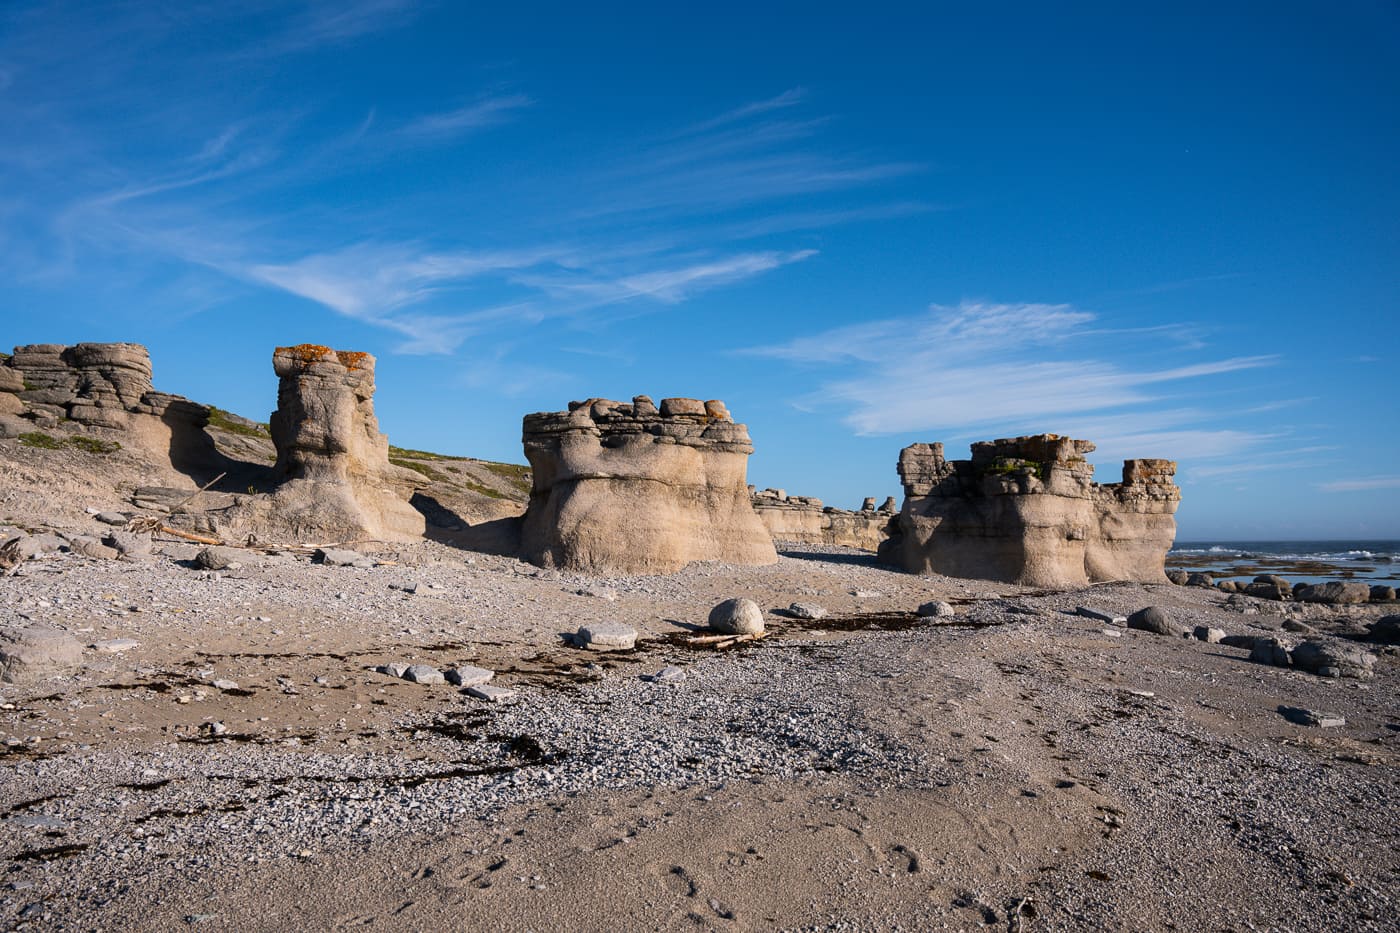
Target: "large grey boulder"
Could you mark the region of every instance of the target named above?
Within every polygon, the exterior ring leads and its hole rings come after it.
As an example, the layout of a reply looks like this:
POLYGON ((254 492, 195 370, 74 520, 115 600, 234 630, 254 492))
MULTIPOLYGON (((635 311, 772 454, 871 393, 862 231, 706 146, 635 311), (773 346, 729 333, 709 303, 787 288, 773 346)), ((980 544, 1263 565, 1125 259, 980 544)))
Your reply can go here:
POLYGON ((0 629, 0 682, 19 684, 29 683, 52 675, 69 673, 82 663, 82 645, 63 630, 43 625, 32 625, 26 627, 0 629))
POLYGON ((1372 623, 1369 628, 1369 636, 1371 641, 1389 644, 1400 644, 1400 615, 1387 615, 1372 623))
POLYGON ((1295 592, 1295 597, 1298 601, 1339 605, 1362 604, 1370 600, 1370 586, 1364 583, 1347 581, 1332 581, 1326 583, 1306 585, 1295 592))
POLYGON ((1183 637, 1187 634, 1185 628, 1172 621, 1163 608, 1154 606, 1150 606, 1139 610, 1128 616, 1126 621, 1127 627, 1169 637, 1183 637))
POLYGON ((1189 575, 1186 571, 1180 570, 1170 570, 1165 573, 1168 581, 1177 585, 1186 585, 1189 579, 1189 575))
POLYGON ((1363 650, 1320 639, 1309 639, 1299 644, 1292 652, 1293 667, 1326 677, 1370 680, 1374 677, 1373 667, 1376 659, 1374 655, 1363 650))
POLYGON ((1250 661, 1267 665, 1285 667, 1291 666, 1292 658, 1291 650, 1288 644, 1274 637, 1257 637, 1254 641, 1250 655, 1250 661))
POLYGON ((1290 598, 1292 594, 1291 585, 1281 578, 1275 577, 1270 578, 1260 577, 1253 582, 1245 586, 1243 590, 1247 595, 1258 598, 1278 601, 1290 598))
POLYGON ((708 618, 709 627, 721 633, 739 635, 759 634, 765 630, 762 610, 754 601, 746 598, 733 598, 716 605, 711 611, 708 618))

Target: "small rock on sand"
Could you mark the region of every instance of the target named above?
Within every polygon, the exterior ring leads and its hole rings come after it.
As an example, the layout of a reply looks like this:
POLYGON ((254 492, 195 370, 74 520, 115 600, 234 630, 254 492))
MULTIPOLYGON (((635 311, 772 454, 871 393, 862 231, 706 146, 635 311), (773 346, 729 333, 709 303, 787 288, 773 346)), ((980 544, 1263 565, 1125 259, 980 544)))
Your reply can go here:
POLYGON ((618 622, 603 621, 580 626, 575 637, 575 644, 586 649, 603 651, 629 650, 635 647, 638 632, 629 625, 618 622))
POLYGON ((407 662, 392 662, 387 664, 381 665, 375 668, 376 672, 388 675, 388 676, 401 679, 410 666, 407 662))
POLYGON ((1293 723, 1299 725, 1323 728, 1336 728, 1345 726, 1346 722, 1345 718, 1336 714, 1318 712, 1310 709, 1281 705, 1276 709, 1284 718, 1293 723))
POLYGON ((469 665, 463 665, 448 670, 445 675, 447 682, 460 687, 473 687, 490 681, 494 676, 494 671, 469 665))
POLYGON ((314 562, 332 566, 364 568, 371 568, 375 565, 373 559, 359 552, 343 549, 324 548, 316 550, 313 556, 314 562))
POLYGON ((672 683, 684 680, 686 677, 684 670, 676 666, 667 666, 649 677, 652 682, 661 683, 672 683))
POLYGON ((416 683, 428 685, 444 684, 446 679, 442 672, 433 666, 424 664, 415 664, 408 667, 403 674, 403 679, 416 683))
POLYGON ((33 625, 21 628, 0 629, 0 682, 20 684, 29 683, 54 674, 67 674, 82 663, 82 646, 70 635, 56 628, 44 625, 33 625))
POLYGON ((1374 677, 1372 669, 1376 659, 1374 655, 1363 650, 1318 639, 1310 639, 1299 644, 1292 652, 1293 666, 1322 677, 1359 679, 1368 680, 1374 677))
POLYGON ((1193 636, 1197 640, 1211 644, 1216 644, 1221 642, 1226 636, 1225 632, 1221 629, 1203 625, 1194 627, 1193 636))
POLYGON ((826 609, 818 605, 810 603, 795 602, 788 607, 788 614, 795 618, 809 620, 819 620, 825 618, 828 614, 826 609))
POLYGON ((917 615, 921 618, 941 618, 953 616, 955 612, 954 607, 948 602, 941 600, 936 600, 923 603, 917 608, 917 615))
POLYGON ((503 687, 487 684, 483 684, 466 689, 466 693, 471 697, 494 703, 516 697, 515 691, 503 687))
POLYGON ((247 560, 248 553, 240 549, 222 546, 210 546, 202 549, 195 556, 194 561, 197 567, 207 570, 232 570, 241 568, 247 560))
POLYGON ((132 639, 112 639, 95 643, 91 646, 99 653, 104 654, 113 654, 122 652, 133 649, 139 646, 139 642, 132 639))

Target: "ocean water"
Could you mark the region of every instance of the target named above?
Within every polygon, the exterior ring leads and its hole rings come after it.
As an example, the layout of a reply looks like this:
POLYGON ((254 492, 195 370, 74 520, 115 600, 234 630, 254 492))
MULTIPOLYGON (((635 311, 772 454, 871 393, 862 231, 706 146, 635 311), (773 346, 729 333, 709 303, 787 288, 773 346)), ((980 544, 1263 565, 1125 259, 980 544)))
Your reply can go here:
POLYGON ((1218 579, 1249 580, 1261 573, 1275 573, 1293 582, 1320 582, 1328 580, 1354 580, 1400 587, 1400 540, 1375 540, 1232 541, 1228 540, 1178 541, 1168 554, 1167 568, 1210 573, 1218 579))

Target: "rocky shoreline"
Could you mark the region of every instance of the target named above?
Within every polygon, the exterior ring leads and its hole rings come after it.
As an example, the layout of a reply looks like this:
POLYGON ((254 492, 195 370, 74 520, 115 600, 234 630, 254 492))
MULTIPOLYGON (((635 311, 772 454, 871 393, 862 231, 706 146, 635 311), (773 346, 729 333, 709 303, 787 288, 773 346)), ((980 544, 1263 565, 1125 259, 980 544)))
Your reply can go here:
POLYGON ((765 568, 696 564, 673 576, 583 577, 426 543, 406 546, 374 567, 333 567, 286 556, 221 574, 192 566, 193 549, 171 541, 148 561, 97 561, 71 553, 31 562, 0 584, 4 611, 29 623, 59 623, 89 644, 136 642, 109 655, 88 649, 81 673, 3 689, 4 924, 30 928, 338 929, 363 921, 421 927, 470 912, 484 928, 588 929, 625 907, 646 926, 815 929, 967 927, 1136 928, 1178 925, 1383 928, 1396 905, 1394 868, 1376 857, 1393 831, 1397 732, 1394 648, 1361 641, 1381 609, 1272 602, 1190 587, 1118 584, 1057 593, 892 572, 852 549, 806 547, 765 568), (1208 625, 1247 638, 1294 637, 1284 623, 1305 623, 1323 639, 1377 653, 1373 680, 1338 680, 1252 662, 1249 649, 1136 631, 1120 621, 1146 604, 1159 605, 1176 626, 1208 625), (769 637, 719 652, 685 642, 714 603, 740 591, 763 606, 769 637), (486 704, 449 685, 415 684, 374 671, 390 661, 488 667, 516 698, 486 704), (614 619, 638 630, 638 647, 626 652, 584 652, 564 637, 593 619, 614 619), (1308 708, 1345 719, 1343 727, 1298 726, 1277 708, 1308 708), (796 600, 827 609, 826 619, 796 620, 782 610, 796 600), (921 619, 913 609, 940 598, 952 614, 921 619), (290 890, 324 883, 329 897, 295 898, 290 890), (680 668, 680 679, 653 679, 665 667, 680 668))

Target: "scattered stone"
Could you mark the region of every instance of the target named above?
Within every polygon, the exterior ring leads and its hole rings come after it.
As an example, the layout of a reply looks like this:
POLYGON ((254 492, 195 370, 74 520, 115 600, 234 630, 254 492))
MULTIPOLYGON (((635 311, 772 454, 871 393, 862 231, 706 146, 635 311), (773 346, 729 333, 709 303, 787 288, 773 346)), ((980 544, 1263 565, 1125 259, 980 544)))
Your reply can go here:
POLYGON ((1088 607, 1081 606, 1076 609, 1076 613, 1081 616, 1105 623, 1117 625, 1125 624, 1127 620, 1126 617, 1116 615, 1112 613, 1088 607))
POLYGON ((1197 572, 1189 574, 1185 585, 1195 587, 1202 587, 1209 588, 1213 586, 1214 581, 1212 575, 1205 573, 1197 572))
POLYGON ((93 516, 95 520, 101 523, 119 527, 124 526, 129 522, 129 517, 125 514, 117 512, 99 512, 93 516))
POLYGON ((313 556, 313 562, 331 566, 360 568, 365 569, 374 567, 374 560, 368 556, 352 550, 329 548, 322 548, 316 550, 313 556))
POLYGON ((1292 619, 1285 619, 1281 625, 1281 628, 1290 632, 1304 634, 1310 634, 1316 631, 1314 627, 1300 620, 1292 619))
POLYGON ((1189 579, 1189 575, 1186 571, 1180 570, 1170 570, 1166 572, 1166 576, 1169 582, 1178 585, 1186 585, 1189 579))
POLYGON ((1376 659, 1374 655, 1361 649, 1341 645, 1329 640, 1309 639, 1299 644, 1292 652, 1292 662, 1295 667, 1324 677, 1360 679, 1367 680, 1374 677, 1373 668, 1376 659))
POLYGON ((513 698, 517 695, 516 692, 507 688, 488 684, 483 684, 467 688, 466 694, 474 698, 494 703, 513 698))
POLYGON ((117 551, 122 559, 131 560, 142 560, 151 556, 152 542, 149 535, 119 530, 115 530, 105 535, 102 539, 103 544, 117 551))
POLYGON ((917 615, 921 618, 941 618, 950 617, 956 614, 955 608, 948 602, 941 600, 936 600, 923 603, 917 608, 917 615))
POLYGON ((1268 581, 1255 581, 1244 586, 1242 590, 1245 594, 1256 598, 1277 601, 1281 601, 1291 597, 1291 588, 1286 583, 1282 586, 1268 581))
POLYGON ((375 668, 376 672, 398 679, 402 679, 405 673, 411 665, 404 662, 392 662, 386 664, 380 665, 375 668))
POLYGON ((795 618, 809 620, 820 620, 826 618, 828 614, 826 609, 819 605, 808 603, 795 602, 788 607, 788 614, 795 618))
POLYGON ((1242 591, 1236 581, 1229 580, 1216 581, 1215 586, 1219 591, 1231 594, 1242 591))
POLYGON ((723 601, 714 607, 709 614, 708 621, 709 627, 721 633, 738 635, 763 633, 764 623, 762 611, 754 601, 746 598, 738 597, 723 601))
POLYGON ((858 599, 862 599, 881 598, 884 594, 878 591, 858 589, 851 591, 851 595, 858 599))
POLYGON ((649 679, 653 682, 660 683, 673 683, 681 681, 686 678, 686 674, 684 670, 676 666, 668 666, 663 668, 655 674, 651 675, 649 679))
POLYGON ((1292 663, 1292 655, 1290 645, 1274 637, 1255 637, 1253 642, 1249 659, 1254 662, 1272 666, 1289 667, 1292 663))
POLYGON ((222 546, 209 546, 199 550, 194 559, 195 565, 201 569, 219 571, 240 569, 249 556, 247 551, 237 548, 222 546))
POLYGON ((1395 601, 1397 597, 1395 588, 1386 585, 1376 584, 1370 587, 1370 596, 1369 598, 1371 602, 1391 602, 1395 601))
POLYGON ((56 554, 69 549, 69 543, 64 539, 56 535, 48 533, 29 535, 22 535, 12 539, 5 544, 9 545, 12 541, 16 552, 21 560, 33 560, 43 555, 56 554))
POLYGON ((229 731, 227 726, 222 721, 212 721, 201 726, 201 730, 209 735, 217 736, 221 736, 225 734, 229 731))
POLYGON ((1337 714, 1321 713, 1310 709, 1281 705, 1277 707, 1277 712, 1289 721, 1298 725, 1323 728, 1337 728, 1345 726, 1346 722, 1345 718, 1337 714))
POLYGON ((1370 601, 1370 587, 1366 583, 1333 581, 1319 584, 1304 585, 1301 589, 1295 589, 1294 597, 1300 601, 1337 605, 1361 604, 1370 601))
POLYGON ((211 685, 221 691, 230 691, 239 689, 239 684, 234 681, 226 679, 218 679, 212 681, 211 685))
POLYGON ((1213 644, 1220 643, 1226 636, 1224 631, 1220 629, 1203 625, 1199 625, 1194 628, 1193 633, 1193 637, 1198 640, 1206 643, 1213 644))
POLYGON ((629 650, 634 648, 638 633, 634 628, 624 623, 608 621, 603 621, 580 626, 574 639, 577 646, 590 650, 608 651, 619 650, 629 650))
POLYGON ((606 587, 596 586, 587 586, 575 590, 576 595, 603 599, 611 602, 618 600, 618 593, 614 590, 606 587))
POLYGON ((1183 637, 1187 634, 1184 628, 1171 620, 1166 611, 1159 607, 1149 606, 1134 612, 1126 618, 1127 628, 1145 631, 1160 635, 1172 637, 1183 637))
POLYGON ((403 679, 419 684, 430 685, 444 684, 446 679, 441 671, 434 667, 426 664, 415 664, 408 667, 402 675, 403 679))
POLYGON ((31 683, 49 676, 69 673, 82 663, 82 645, 68 633, 50 626, 37 624, 21 628, 0 628, 0 682, 18 684, 31 683))
POLYGON ((77 536, 70 540, 70 547, 73 553, 95 560, 114 560, 121 556, 116 549, 103 544, 96 538, 89 536, 77 536))
POLYGON ((124 652, 139 647, 139 642, 133 639, 113 639, 98 642, 92 645, 97 652, 103 654, 114 654, 124 652))
POLYGON ((1121 631, 1114 629, 1103 629, 1100 633, 1108 637, 1117 638, 1123 637, 1121 631))
POLYGON ((495 676, 495 671, 469 665, 463 665, 447 670, 445 677, 448 683, 464 688, 477 686, 491 680, 495 676))

